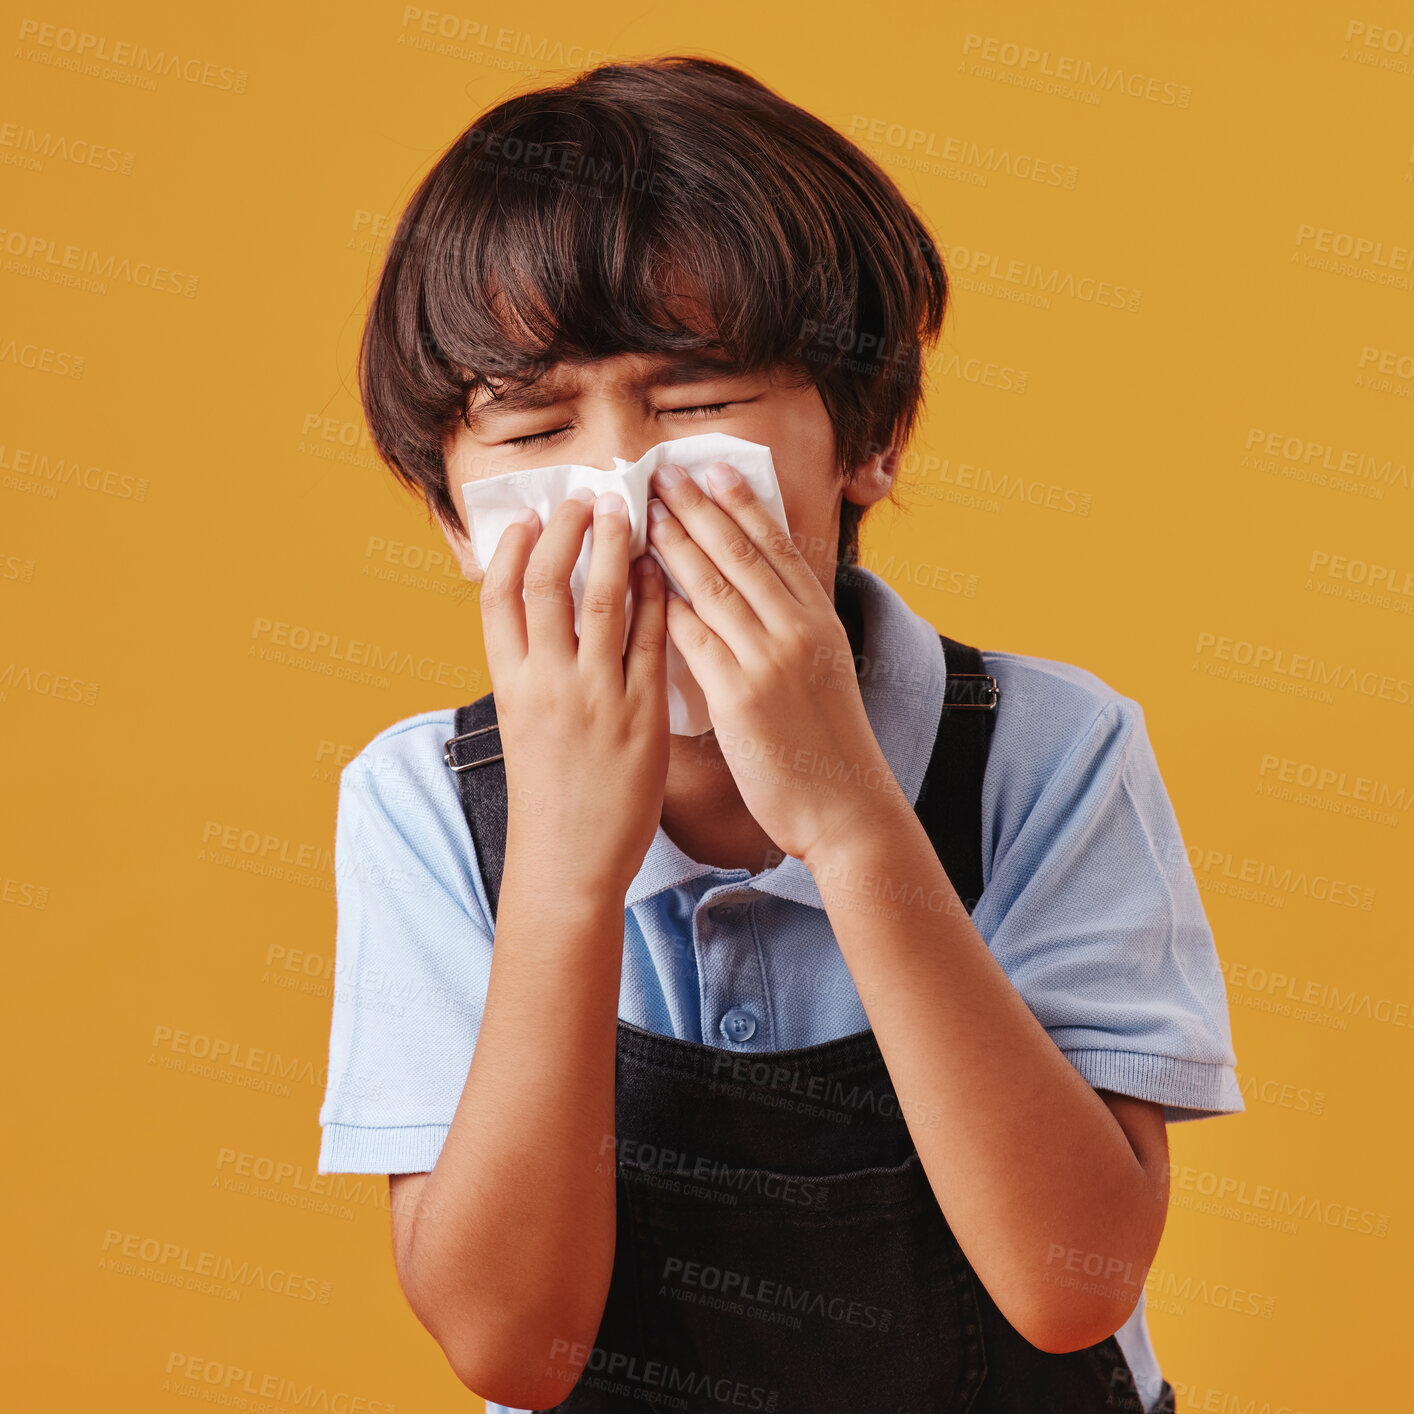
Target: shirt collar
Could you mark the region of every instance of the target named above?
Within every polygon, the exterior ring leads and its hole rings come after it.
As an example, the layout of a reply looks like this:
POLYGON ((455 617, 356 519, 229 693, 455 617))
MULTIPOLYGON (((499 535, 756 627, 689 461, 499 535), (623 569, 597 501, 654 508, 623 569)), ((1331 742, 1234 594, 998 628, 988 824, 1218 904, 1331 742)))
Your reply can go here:
MULTIPOLYGON (((862 659, 856 665, 866 715, 887 762, 911 806, 916 803, 940 724, 946 679, 945 655, 938 631, 881 578, 858 564, 837 567, 836 599, 843 593, 856 593, 862 617, 862 659)), ((789 855, 778 865, 752 877, 746 870, 722 870, 692 859, 675 845, 659 824, 640 868, 626 894, 626 908, 704 875, 740 875, 743 885, 798 903, 824 908, 814 877, 799 859, 789 855)))

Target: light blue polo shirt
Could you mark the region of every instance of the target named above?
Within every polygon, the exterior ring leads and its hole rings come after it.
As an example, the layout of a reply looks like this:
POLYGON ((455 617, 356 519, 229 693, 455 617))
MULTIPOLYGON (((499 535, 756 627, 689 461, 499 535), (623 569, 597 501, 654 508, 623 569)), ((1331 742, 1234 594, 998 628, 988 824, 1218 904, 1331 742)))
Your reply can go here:
MULTIPOLYGON (((1138 704, 1080 667, 1027 655, 983 650, 1002 693, 983 786, 981 829, 984 889, 972 922, 1058 1048, 1090 1085, 1161 1103, 1170 1122, 1242 1111, 1225 994, 1212 933, 1138 704)), ((341 772, 335 843, 337 918, 334 1002, 318 1171, 381 1174, 431 1170, 448 1131, 471 1063, 491 965, 493 925, 453 773, 443 761, 444 743, 455 731, 451 707, 409 717, 382 730, 341 772)), ((657 1033, 747 1053, 809 1047, 870 1026, 809 871, 793 856, 760 873, 710 867, 684 854, 659 827, 627 895, 619 1018, 657 1033)), ((938 631, 879 576, 856 567, 864 639, 858 667, 866 713, 885 757, 910 802, 916 802, 939 723, 947 670, 938 631)), ((1145 1327, 1143 1299, 1118 1335, 1147 1406, 1157 1400, 1160 1374, 1145 1327)))

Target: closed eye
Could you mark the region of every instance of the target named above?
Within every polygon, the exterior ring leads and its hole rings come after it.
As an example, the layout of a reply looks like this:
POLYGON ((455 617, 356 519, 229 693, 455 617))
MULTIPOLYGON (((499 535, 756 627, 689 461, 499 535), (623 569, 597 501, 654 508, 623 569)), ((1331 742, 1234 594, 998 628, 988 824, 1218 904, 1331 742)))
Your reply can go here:
MULTIPOLYGON (((573 428, 574 424, 570 423, 558 428, 514 438, 506 439, 501 445, 522 448, 545 444, 562 436, 573 428)), ((660 414, 688 417, 717 415, 733 404, 730 402, 718 403, 681 408, 659 409, 660 414)))

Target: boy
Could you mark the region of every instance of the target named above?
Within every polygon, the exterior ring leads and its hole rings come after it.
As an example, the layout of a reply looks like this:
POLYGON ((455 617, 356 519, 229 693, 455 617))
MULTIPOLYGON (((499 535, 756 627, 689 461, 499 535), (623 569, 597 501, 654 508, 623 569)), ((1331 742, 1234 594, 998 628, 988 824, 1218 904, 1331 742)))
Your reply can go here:
POLYGON ((1173 1409, 1143 1322, 1143 1279, 1161 1238, 1168 1197, 1166 1123, 1243 1110, 1214 944, 1137 704, 1080 667, 988 651, 981 700, 953 697, 968 658, 857 560, 860 517, 888 494, 921 404, 923 350, 940 331, 947 281, 931 237, 885 174, 830 128, 727 65, 675 58, 599 69, 493 108, 442 157, 412 198, 387 257, 366 328, 360 383, 372 436, 399 478, 426 499, 480 595, 497 734, 461 758, 469 710, 424 712, 381 731, 342 773, 338 825, 338 973, 319 1171, 390 1174, 396 1268, 410 1305, 487 1409, 749 1408, 839 1411, 1173 1409), (506 533, 488 567, 472 558, 458 489, 466 479, 561 463, 603 466, 707 429, 770 446, 792 535, 781 536, 748 489, 720 466, 709 497, 689 477, 654 476, 652 543, 692 599, 669 598, 649 555, 631 562, 621 499, 572 499, 506 533), (708 698, 714 729, 699 739, 668 735, 663 655, 669 634, 708 698), (592 517, 594 541, 578 639, 568 580, 592 517))

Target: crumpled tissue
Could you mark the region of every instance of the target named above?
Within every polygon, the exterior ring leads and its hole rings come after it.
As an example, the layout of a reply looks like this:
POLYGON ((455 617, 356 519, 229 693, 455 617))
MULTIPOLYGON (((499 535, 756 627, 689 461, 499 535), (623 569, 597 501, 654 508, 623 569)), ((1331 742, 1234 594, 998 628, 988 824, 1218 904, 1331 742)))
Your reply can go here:
MULTIPOLYGON (((659 565, 668 585, 691 604, 691 597, 677 581, 647 537, 647 511, 652 473, 666 461, 680 466, 709 497, 714 496, 705 478, 706 467, 717 461, 729 462, 744 478, 770 515, 788 532, 783 500, 769 447, 722 433, 704 433, 659 443, 633 463, 617 456, 612 470, 569 464, 519 470, 463 483, 470 539, 477 563, 485 570, 514 513, 527 506, 537 511, 543 529, 554 509, 576 488, 588 485, 596 494, 616 490, 627 504, 631 533, 631 558, 648 552, 659 565)), ((670 733, 697 737, 712 728, 706 698, 670 636, 666 640, 666 668, 670 733)), ((588 576, 593 536, 592 522, 571 576, 575 632, 579 633, 582 599, 588 576)), ((633 607, 632 584, 627 591, 624 646, 626 651, 633 607)))

